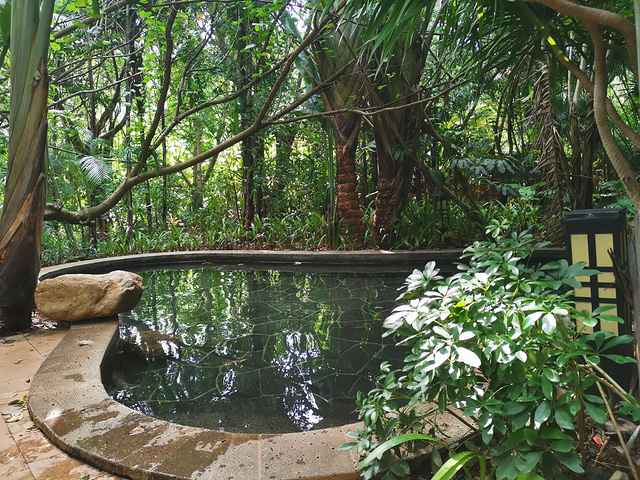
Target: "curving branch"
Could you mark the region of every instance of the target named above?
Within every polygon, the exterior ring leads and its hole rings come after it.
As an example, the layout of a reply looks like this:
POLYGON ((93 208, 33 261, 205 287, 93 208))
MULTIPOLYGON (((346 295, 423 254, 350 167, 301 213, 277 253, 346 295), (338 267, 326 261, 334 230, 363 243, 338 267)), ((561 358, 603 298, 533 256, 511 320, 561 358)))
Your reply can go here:
POLYGON ((640 185, 632 168, 620 150, 611 131, 607 109, 607 87, 606 50, 602 36, 596 24, 586 21, 584 24, 593 42, 595 59, 593 67, 594 71, 594 116, 603 146, 612 164, 625 188, 626 192, 636 209, 640 209, 640 185))
POLYGON ((638 65, 636 33, 634 24, 626 18, 616 13, 606 10, 581 5, 572 0, 523 0, 528 3, 537 3, 551 8, 559 13, 576 19, 584 24, 599 25, 605 26, 618 31, 623 37, 625 41, 636 78, 638 78, 638 65))
MULTIPOLYGON (((183 162, 158 169, 141 172, 139 168, 136 174, 131 174, 123 180, 120 184, 103 202, 96 206, 84 208, 77 211, 70 211, 58 203, 54 204, 47 204, 45 211, 45 220, 54 220, 72 224, 86 224, 106 213, 112 208, 135 186, 151 179, 168 175, 179 172, 210 159, 255 133, 268 125, 263 120, 269 108, 275 99, 286 76, 292 67, 296 58, 317 38, 322 29, 314 29, 307 35, 294 51, 287 56, 277 81, 273 85, 262 110, 262 115, 257 117, 252 125, 236 135, 222 142, 210 149, 183 162)), ((274 119, 283 116, 290 110, 286 107, 270 118, 274 119)), ((312 93, 307 93, 303 99, 309 99, 312 93)), ((169 58, 169 49, 167 49, 169 58)))

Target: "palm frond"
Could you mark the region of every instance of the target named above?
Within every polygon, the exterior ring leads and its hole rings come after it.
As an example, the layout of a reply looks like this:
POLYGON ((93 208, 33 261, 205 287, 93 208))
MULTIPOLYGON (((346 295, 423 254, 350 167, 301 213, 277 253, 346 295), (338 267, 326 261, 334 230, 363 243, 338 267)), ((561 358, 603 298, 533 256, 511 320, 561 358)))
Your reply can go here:
POLYGON ((80 159, 79 162, 89 184, 94 188, 98 187, 108 180, 110 180, 111 166, 101 158, 93 156, 85 156, 80 159))

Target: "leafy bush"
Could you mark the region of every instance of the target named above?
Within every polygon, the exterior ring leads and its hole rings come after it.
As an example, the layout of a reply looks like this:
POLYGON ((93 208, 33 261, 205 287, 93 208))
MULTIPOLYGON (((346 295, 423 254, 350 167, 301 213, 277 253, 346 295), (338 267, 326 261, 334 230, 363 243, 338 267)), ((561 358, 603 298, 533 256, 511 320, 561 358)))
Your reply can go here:
POLYGON ((544 188, 544 183, 531 186, 526 186, 515 184, 507 184, 502 187, 508 195, 504 202, 496 201, 487 203, 480 211, 484 219, 485 224, 489 225, 495 219, 503 220, 503 224, 508 226, 510 232, 518 232, 527 231, 539 237, 551 227, 552 223, 545 213, 543 206, 546 202, 538 195, 537 190, 544 188))
POLYGON ((580 264, 570 265, 564 260, 537 267, 527 264, 531 253, 546 244, 535 244, 533 236, 526 232, 502 237, 506 224, 494 220, 487 231, 492 240, 475 243, 465 251, 470 265, 459 265, 459 273, 444 280, 432 262, 421 272, 416 269, 407 280, 402 304, 386 319, 387 335, 395 335, 400 345, 410 350, 402 368, 393 369, 388 363, 382 363, 379 387, 366 394, 359 393, 357 404, 364 426, 352 435, 357 441, 344 445, 344 449, 356 447, 362 456, 373 453, 360 467, 365 480, 385 471, 384 480, 400 478, 408 471, 407 455, 425 445, 425 434, 436 436, 438 429, 437 417, 451 406, 460 409, 463 417, 475 417, 482 442, 474 455, 489 458, 496 479, 562 479, 567 470, 582 472, 581 459, 575 447, 585 440, 587 422, 604 423, 607 419, 605 400, 590 389, 599 381, 593 370, 604 356, 621 363, 634 360, 603 352, 612 347, 632 341, 630 336, 613 336, 610 332, 600 331, 586 335, 577 330, 575 319, 581 318, 584 325, 593 327, 600 320, 623 321, 598 309, 592 315, 576 310, 570 296, 572 289, 581 285, 575 278, 596 273, 580 264))

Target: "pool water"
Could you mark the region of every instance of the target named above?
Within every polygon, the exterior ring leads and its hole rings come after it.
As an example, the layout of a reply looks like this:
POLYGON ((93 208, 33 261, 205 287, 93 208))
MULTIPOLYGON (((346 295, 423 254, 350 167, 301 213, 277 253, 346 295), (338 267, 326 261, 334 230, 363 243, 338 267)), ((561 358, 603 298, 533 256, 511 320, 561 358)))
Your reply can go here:
POLYGON ((283 433, 327 428, 357 421, 354 399, 358 391, 369 391, 373 386, 382 360, 398 360, 404 357, 391 338, 383 338, 382 321, 391 311, 407 273, 326 273, 248 270, 212 268, 144 272, 145 294, 136 309, 120 318, 121 347, 115 369, 104 382, 112 398, 147 415, 177 423, 231 432, 254 433, 283 433))

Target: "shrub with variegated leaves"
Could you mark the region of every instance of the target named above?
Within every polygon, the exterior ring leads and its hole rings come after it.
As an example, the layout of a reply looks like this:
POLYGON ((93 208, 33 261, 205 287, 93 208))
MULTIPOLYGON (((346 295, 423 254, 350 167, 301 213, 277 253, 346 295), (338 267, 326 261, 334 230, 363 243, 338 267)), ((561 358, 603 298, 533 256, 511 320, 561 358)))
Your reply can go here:
POLYGON ((437 417, 452 406, 478 425, 477 455, 491 462, 490 476, 499 479, 562 479, 568 471, 582 472, 578 446, 589 422, 604 423, 608 417, 603 399, 590 390, 598 380, 593 368, 605 356, 621 363, 634 360, 606 353, 610 347, 632 341, 630 336, 617 336, 603 330, 586 335, 578 331, 575 320, 580 317, 583 325, 594 326, 599 320, 622 321, 600 309, 591 314, 577 311, 571 299, 572 289, 580 285, 576 278, 597 273, 581 264, 570 265, 564 260, 540 266, 528 264, 531 253, 546 244, 535 244, 533 236, 525 232, 502 238, 503 225, 496 221, 487 229, 493 240, 475 243, 464 252, 469 265, 460 265, 458 273, 445 280, 432 262, 422 271, 415 270, 407 280, 401 303, 385 321, 388 333, 409 351, 403 365, 383 364, 378 388, 358 397, 358 409, 365 426, 352 435, 355 441, 343 448, 357 448, 363 458, 374 452, 363 464, 361 471, 366 480, 383 471, 385 480, 401 478, 409 471, 405 456, 428 443, 426 436, 439 437, 437 417))

